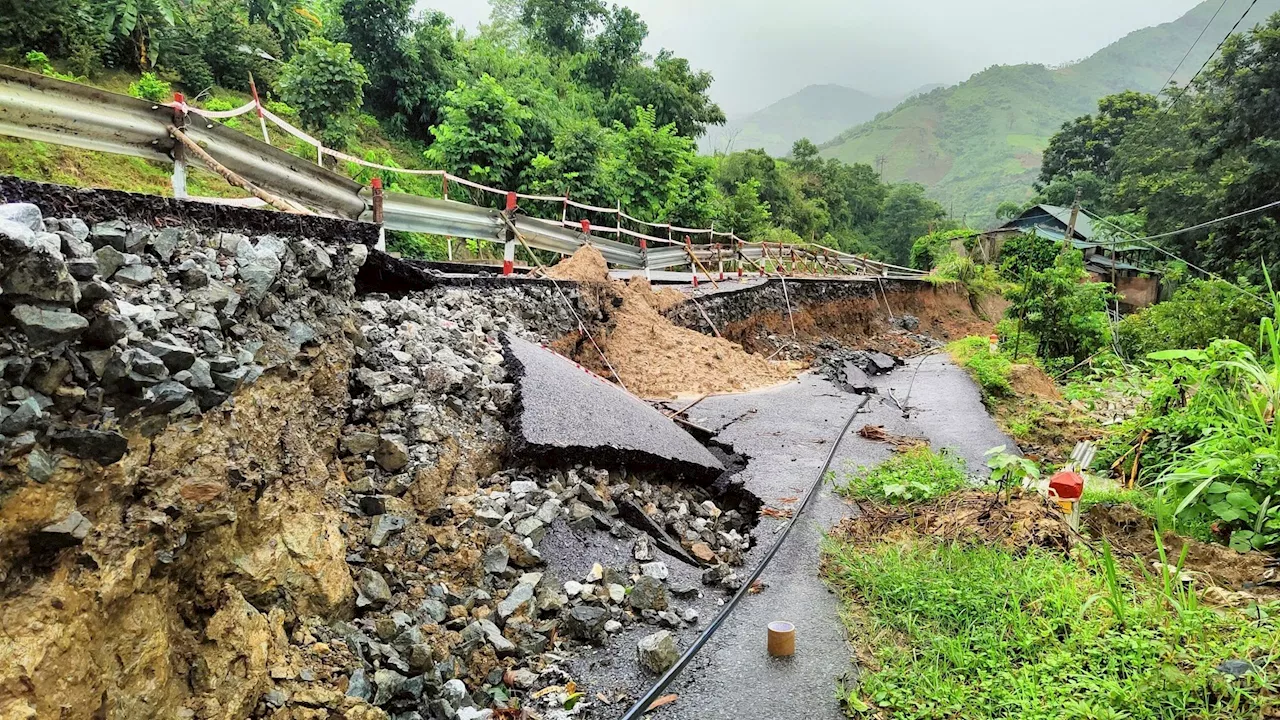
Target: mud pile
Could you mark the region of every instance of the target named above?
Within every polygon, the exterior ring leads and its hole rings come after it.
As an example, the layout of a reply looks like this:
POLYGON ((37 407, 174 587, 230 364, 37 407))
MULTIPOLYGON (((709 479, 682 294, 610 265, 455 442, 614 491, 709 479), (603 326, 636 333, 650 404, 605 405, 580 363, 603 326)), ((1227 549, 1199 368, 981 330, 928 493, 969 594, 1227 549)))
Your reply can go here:
POLYGON ((588 245, 549 271, 553 277, 576 280, 584 298, 592 298, 605 322, 595 333, 595 339, 612 367, 611 371, 589 341, 575 334, 556 343, 555 347, 606 378, 615 374, 629 391, 642 397, 662 398, 718 392, 734 392, 771 385, 794 377, 800 366, 792 363, 773 362, 744 350, 740 344, 678 326, 662 314, 676 305, 670 289, 655 293, 647 282, 639 279, 626 283, 610 280, 604 259, 595 248, 588 245))

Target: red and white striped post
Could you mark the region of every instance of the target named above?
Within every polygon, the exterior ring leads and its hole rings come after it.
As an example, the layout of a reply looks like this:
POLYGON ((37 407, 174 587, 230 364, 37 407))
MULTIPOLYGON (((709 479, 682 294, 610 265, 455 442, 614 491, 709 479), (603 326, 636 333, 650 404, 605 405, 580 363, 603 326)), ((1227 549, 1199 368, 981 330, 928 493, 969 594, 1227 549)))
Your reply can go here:
MULTIPOLYGON (((442 199, 446 201, 449 199, 448 194, 448 176, 447 172, 441 175, 442 181, 442 199)), ((451 263, 454 259, 453 246, 453 238, 450 236, 446 236, 448 259, 451 263)))
MULTIPOLYGON (((503 268, 502 275, 507 276, 513 275, 514 270, 514 262, 516 242, 515 232, 508 228, 507 239, 504 246, 503 268)), ((515 192, 508 192, 506 196, 506 203, 505 212, 509 215, 513 214, 517 208, 517 196, 515 192)))
POLYGON ((647 239, 643 237, 639 238, 640 246, 641 263, 645 273, 646 281, 651 280, 650 270, 647 253, 648 249, 647 239))
POLYGON ((371 182, 372 204, 373 222, 378 225, 379 236, 375 248, 385 252, 386 249, 384 219, 384 193, 381 177, 372 177, 371 182))
POLYGON ((252 98, 254 102, 256 113, 260 123, 264 143, 270 144, 269 136, 261 102, 252 73, 249 73, 249 80, 252 98))
POLYGON ((514 270, 514 259, 516 242, 513 240, 508 240, 504 246, 503 271, 503 276, 509 276, 513 274, 514 270))

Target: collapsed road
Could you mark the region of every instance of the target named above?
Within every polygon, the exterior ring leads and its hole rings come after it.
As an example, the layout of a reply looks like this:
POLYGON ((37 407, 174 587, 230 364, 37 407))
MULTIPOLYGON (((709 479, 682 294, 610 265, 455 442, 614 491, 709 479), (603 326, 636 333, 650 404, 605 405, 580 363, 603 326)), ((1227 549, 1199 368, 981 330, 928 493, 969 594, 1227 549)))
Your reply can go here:
MULTIPOLYGON (((581 347, 580 321, 596 329, 607 353, 635 352, 628 365, 644 370, 645 337, 686 338, 659 309, 672 301, 633 279, 620 306, 593 281, 562 281, 564 294, 544 280, 446 276, 368 249, 377 237, 368 226, 236 209, 220 212, 171 200, 9 183, 23 202, 0 206, 0 303, 6 328, 0 344, 0 626, 0 717, 470 720, 518 706, 541 717, 618 718, 706 629, 765 556, 824 461, 844 420, 865 402, 860 418, 953 445, 970 458, 999 442, 967 376, 932 358, 914 385, 905 419, 894 404, 916 368, 856 354, 825 338, 809 338, 808 356, 871 360, 842 386, 782 363, 759 376, 770 388, 706 398, 689 410, 684 425, 547 348, 581 347), (629 344, 607 344, 620 317, 644 317, 645 332, 629 344)), ((850 666, 833 601, 816 575, 821 530, 852 510, 822 486, 762 578, 670 689, 681 698, 661 712, 676 717, 742 717, 743 701, 772 716, 834 713, 834 682, 850 666), (764 659, 763 624, 788 619, 800 630, 797 655, 785 664, 764 659)), ((782 296, 757 290, 738 305, 726 290, 708 308, 766 342, 770 329, 749 323, 783 311, 782 296)), ((737 358, 766 363, 726 340, 686 345, 683 368, 705 364, 707 377, 733 368, 737 358)), ((797 313, 876 302, 870 294, 809 284, 797 313)), ((888 450, 850 434, 832 466, 877 462, 888 450)), ((900 308, 918 291, 897 284, 891 299, 900 308)), ((922 309, 943 297, 923 286, 922 309)), ((690 379, 667 373, 664 391, 690 379)), ((901 328, 892 341, 915 341, 901 328)))

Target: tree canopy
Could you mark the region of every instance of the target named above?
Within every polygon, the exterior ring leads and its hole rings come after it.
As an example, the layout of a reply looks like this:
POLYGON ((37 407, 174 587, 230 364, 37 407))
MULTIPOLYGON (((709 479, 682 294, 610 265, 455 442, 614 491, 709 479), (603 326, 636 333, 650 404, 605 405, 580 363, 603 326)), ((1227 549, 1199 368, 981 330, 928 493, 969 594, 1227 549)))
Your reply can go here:
MULTIPOLYGON (((1087 207, 1102 215, 1129 215, 1139 219, 1138 232, 1161 234, 1260 207, 1276 200, 1276 188, 1280 187, 1280 113, 1275 90, 1280 81, 1280 17, 1279 13, 1260 26, 1227 39, 1220 54, 1189 88, 1176 88, 1163 98, 1129 92, 1105 97, 1099 103, 1098 112, 1067 123, 1051 140, 1037 188, 1043 201, 1059 203, 1080 188, 1087 207)), ((1275 276, 1280 267, 1280 213, 1273 209, 1221 223, 1200 231, 1182 234, 1162 240, 1167 249, 1197 264, 1230 277, 1246 276, 1261 283, 1264 265, 1275 276)))

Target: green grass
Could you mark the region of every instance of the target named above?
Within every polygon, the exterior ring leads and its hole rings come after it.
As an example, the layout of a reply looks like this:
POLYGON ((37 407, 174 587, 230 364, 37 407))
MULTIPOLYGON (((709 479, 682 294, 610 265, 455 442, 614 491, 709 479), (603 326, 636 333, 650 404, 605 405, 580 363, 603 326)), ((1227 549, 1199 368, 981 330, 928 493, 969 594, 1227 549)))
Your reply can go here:
POLYGON ((860 467, 837 483, 836 491, 857 500, 867 500, 892 504, 900 504, 925 501, 954 491, 966 485, 967 479, 964 461, 946 451, 938 454, 926 446, 920 446, 894 456, 874 468, 860 467))
POLYGON ((903 719, 1014 718, 1029 720, 1156 720, 1260 718, 1277 704, 1274 696, 1280 633, 1270 618, 1252 623, 1243 613, 1222 613, 1199 606, 1175 590, 1166 596, 1157 581, 1133 581, 1095 557, 1074 560, 1034 548, 1019 557, 994 547, 939 545, 929 542, 883 544, 870 548, 828 540, 825 546, 827 579, 849 604, 846 618, 859 645, 871 656, 860 676, 860 686, 842 692, 851 716, 903 719), (1238 680, 1213 669, 1225 660, 1252 660, 1259 670, 1238 680))
POLYGON ((947 346, 947 350, 956 363, 970 371, 987 399, 1007 397, 1011 395, 1010 372, 1011 360, 1003 351, 992 354, 989 350, 989 339, 978 336, 969 336, 953 342, 947 346))

